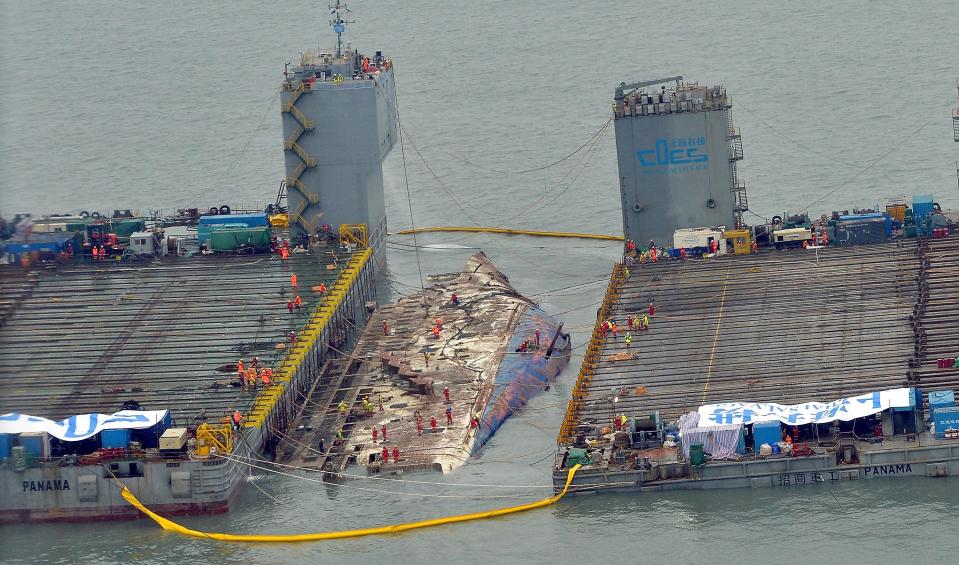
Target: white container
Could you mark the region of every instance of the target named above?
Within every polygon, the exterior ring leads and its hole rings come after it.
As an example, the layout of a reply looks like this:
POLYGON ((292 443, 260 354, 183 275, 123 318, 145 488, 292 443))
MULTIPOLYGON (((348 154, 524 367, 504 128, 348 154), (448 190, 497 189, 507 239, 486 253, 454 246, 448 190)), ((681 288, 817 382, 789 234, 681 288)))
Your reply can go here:
POLYGON ((188 432, 187 428, 170 428, 163 433, 159 440, 159 450, 176 451, 181 451, 186 445, 188 437, 188 432))

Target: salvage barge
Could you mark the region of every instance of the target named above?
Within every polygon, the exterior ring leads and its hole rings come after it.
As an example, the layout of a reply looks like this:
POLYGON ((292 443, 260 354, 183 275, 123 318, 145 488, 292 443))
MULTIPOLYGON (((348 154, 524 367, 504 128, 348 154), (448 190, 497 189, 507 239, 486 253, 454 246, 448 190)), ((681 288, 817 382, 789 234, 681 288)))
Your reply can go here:
POLYGON ((436 277, 441 280, 419 293, 378 308, 345 365, 335 395, 329 386, 306 400, 309 410, 296 420, 296 429, 278 448, 285 461, 299 467, 326 471, 326 479, 335 479, 351 464, 370 473, 393 473, 417 470, 452 471, 485 445, 504 421, 546 387, 568 365, 571 349, 568 332, 533 303, 519 293, 482 252, 471 257, 462 272, 436 277))
MULTIPOLYGON (((1 472, 0 521, 75 520, 135 517, 138 511, 124 502, 111 481, 118 480, 163 513, 212 513, 226 511, 244 484, 249 467, 216 456, 216 451, 247 457, 271 449, 292 418, 297 397, 310 387, 320 367, 355 335, 366 317, 365 303, 373 297, 374 272, 370 249, 332 256, 336 248, 316 247, 312 253, 294 254, 286 262, 274 257, 209 256, 135 265, 125 263, 34 270, 26 274, 4 267, 0 289, 7 309, 0 333, 0 412, 65 421, 63 433, 83 436, 89 421, 80 414, 112 414, 122 409, 165 412, 158 423, 145 430, 124 430, 120 440, 108 429, 78 441, 60 441, 49 433, 2 434, 24 447, 5 447, 1 472), (270 386, 242 387, 236 376, 237 359, 255 357, 275 371, 270 386), (297 274, 305 310, 289 314, 286 307, 291 272, 297 274), (191 442, 162 450, 161 435, 171 429, 182 429, 191 442), (242 430, 234 431, 228 422, 235 410, 242 414, 242 430), (293 347, 287 347, 290 331, 296 334, 293 347), (321 283, 328 288, 326 294, 315 291, 321 283)), ((8 415, 4 425, 20 424, 8 415)))
POLYGON ((615 265, 558 438, 552 483, 560 490, 572 464, 584 464, 573 481, 574 492, 629 491, 783 486, 894 476, 959 476, 959 408, 955 408, 955 392, 959 387, 959 284, 959 240, 955 214, 944 213, 928 196, 914 197, 911 208, 900 201, 865 211, 835 212, 816 221, 805 215, 774 217, 767 225, 745 226, 746 192, 735 165, 742 157, 742 142, 729 114, 731 104, 723 88, 687 84, 676 78, 619 85, 614 101, 626 247, 622 262, 615 265), (673 80, 676 87, 643 90, 673 80), (715 191, 730 178, 728 195, 715 191))
POLYGON ((230 508, 250 473, 246 460, 268 458, 295 416, 302 397, 319 386, 319 375, 363 329, 375 297, 374 276, 384 262, 386 225, 381 166, 398 138, 392 61, 378 52, 367 56, 343 43, 346 9, 338 2, 330 13, 337 38, 333 51, 305 51, 296 65, 287 65, 279 91, 286 175, 275 205, 242 216, 223 204, 204 213, 193 207, 167 217, 138 217, 132 212, 67 214, 41 219, 17 218, 14 237, 7 241, 0 277, 0 523, 138 517, 138 511, 120 498, 119 483, 128 487, 144 504, 164 514, 225 512, 230 508), (249 383, 252 357, 258 357, 254 383, 249 383))

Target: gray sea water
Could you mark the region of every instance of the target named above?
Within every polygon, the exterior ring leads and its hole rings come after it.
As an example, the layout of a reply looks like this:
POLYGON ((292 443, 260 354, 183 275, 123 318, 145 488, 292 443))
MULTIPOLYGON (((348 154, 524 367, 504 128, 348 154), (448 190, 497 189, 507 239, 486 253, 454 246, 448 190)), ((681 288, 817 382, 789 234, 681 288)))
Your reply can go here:
MULTIPOLYGON (((954 1, 722 1, 655 4, 626 2, 355 0, 349 38, 366 52, 381 49, 394 58, 402 122, 410 137, 406 155, 416 225, 484 225, 610 233, 621 230, 612 132, 555 167, 529 174, 503 174, 554 162, 583 144, 608 119, 612 89, 618 82, 681 74, 701 82, 726 84, 743 134, 746 158, 741 167, 753 212, 765 216, 811 206, 814 213, 871 205, 898 194, 933 193, 944 207, 959 207, 955 162, 959 156, 948 119, 959 71, 959 12, 954 1)), ((305 48, 332 45, 324 3, 286 0, 267 2, 0 1, 0 214, 124 208, 152 209, 271 201, 283 172, 277 91, 283 66, 305 48)), ((0 528, 0 561, 23 563, 220 563, 499 563, 503 562, 788 563, 956 562, 959 482, 953 480, 889 479, 768 489, 576 497, 532 513, 393 536, 293 545, 230 544, 166 535, 149 521, 0 528)), ((195 529, 228 532, 311 532, 394 523, 496 507, 546 495, 551 451, 579 362, 576 358, 557 384, 504 426, 481 456, 451 476, 419 475, 425 481, 530 486, 520 489, 355 481, 339 488, 256 471, 257 488, 247 488, 238 509, 228 515, 181 520, 195 529)), ((457 271, 473 249, 484 249, 520 289, 567 322, 578 346, 585 341, 618 246, 592 242, 448 234, 419 237, 425 272, 457 271)), ((410 238, 391 238, 385 299, 419 285, 410 238)), ((389 223, 394 231, 411 225, 399 147, 386 162, 389 223)))

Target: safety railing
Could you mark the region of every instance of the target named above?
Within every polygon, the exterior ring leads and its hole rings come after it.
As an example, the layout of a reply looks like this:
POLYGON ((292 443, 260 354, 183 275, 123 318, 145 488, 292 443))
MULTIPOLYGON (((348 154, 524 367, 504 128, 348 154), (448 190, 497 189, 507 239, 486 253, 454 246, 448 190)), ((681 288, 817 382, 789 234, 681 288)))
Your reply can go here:
POLYGON ((305 91, 305 86, 303 82, 300 82, 298 86, 294 89, 292 91, 290 96, 283 106, 283 112, 290 112, 299 98, 305 91))
POLYGON ((304 131, 303 127, 298 126, 291 135, 288 139, 284 140, 284 150, 291 150, 294 144, 302 135, 304 131))
POLYGON ((293 183, 288 183, 287 186, 296 189, 309 203, 314 205, 320 203, 320 198, 319 194, 307 190, 305 184, 300 179, 296 179, 293 183))
POLYGON ((313 130, 315 127, 315 123, 313 120, 309 120, 296 106, 292 106, 289 111, 289 112, 301 125, 305 130, 313 130))
POLYGON ((300 145, 295 142, 291 143, 291 149, 297 154, 307 167, 315 167, 317 162, 316 159, 309 155, 300 145))
POLYGON ((272 385, 260 391, 255 399, 249 414, 245 421, 245 428, 258 428, 262 426, 300 369, 305 359, 313 350, 333 316, 343 302, 372 255, 372 250, 367 248, 358 251, 352 256, 314 310, 309 321, 303 328, 276 371, 272 385))
POLYGON ((306 119, 306 117, 295 105, 300 96, 306 91, 305 84, 301 82, 296 88, 292 90, 291 95, 282 106, 282 111, 291 114, 301 125, 305 130, 312 130, 315 126, 314 121, 306 119))
POLYGON ((625 270, 621 263, 615 263, 602 304, 598 310, 597 317, 572 394, 568 407, 557 438, 557 444, 565 444, 573 441, 576 429, 579 424, 579 418, 586 401, 590 384, 601 359, 602 349, 605 342, 601 328, 603 322, 610 318, 620 292, 626 281, 625 270))
POLYGON ((294 186, 299 180, 306 168, 305 164, 301 163, 293 172, 292 176, 286 178, 286 182, 288 186, 294 186))

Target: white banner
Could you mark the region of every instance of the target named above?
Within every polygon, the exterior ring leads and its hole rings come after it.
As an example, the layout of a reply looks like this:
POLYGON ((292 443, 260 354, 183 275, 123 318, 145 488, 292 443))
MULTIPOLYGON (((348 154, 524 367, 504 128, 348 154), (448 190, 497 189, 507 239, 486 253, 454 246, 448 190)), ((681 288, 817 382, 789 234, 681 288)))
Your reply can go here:
POLYGON ((735 402, 704 405, 699 407, 699 427, 705 427, 732 424, 750 424, 761 422, 779 421, 789 425, 799 425, 813 423, 825 423, 837 420, 846 421, 878 413, 889 408, 913 406, 911 388, 900 388, 873 392, 833 401, 828 403, 812 402, 794 405, 783 405, 772 403, 750 402, 735 402))
POLYGON ((125 410, 109 415, 99 413, 78 415, 59 421, 15 413, 0 415, 0 433, 15 434, 30 432, 45 432, 61 440, 70 441, 79 441, 90 437, 104 430, 113 429, 142 429, 152 427, 166 417, 168 410, 156 411, 143 411, 125 410))

